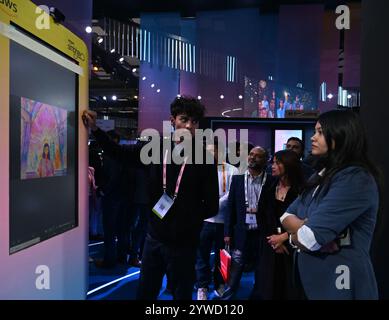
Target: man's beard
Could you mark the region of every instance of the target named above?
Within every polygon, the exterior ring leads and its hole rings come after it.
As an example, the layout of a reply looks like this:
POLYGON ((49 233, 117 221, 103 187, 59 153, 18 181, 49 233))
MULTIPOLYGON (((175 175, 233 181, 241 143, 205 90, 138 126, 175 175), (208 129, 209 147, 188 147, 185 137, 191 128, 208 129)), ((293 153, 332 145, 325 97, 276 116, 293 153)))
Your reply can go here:
POLYGON ((263 167, 261 163, 252 162, 250 163, 249 161, 248 166, 248 168, 256 170, 261 170, 262 168, 263 167))

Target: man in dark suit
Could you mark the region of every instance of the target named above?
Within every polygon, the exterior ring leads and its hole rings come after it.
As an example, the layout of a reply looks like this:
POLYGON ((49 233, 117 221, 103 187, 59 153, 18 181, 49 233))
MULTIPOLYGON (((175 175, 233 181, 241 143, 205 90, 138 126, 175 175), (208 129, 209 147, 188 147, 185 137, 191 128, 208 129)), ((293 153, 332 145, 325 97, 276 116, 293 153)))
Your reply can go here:
POLYGON ((232 255, 231 273, 228 283, 227 289, 221 297, 223 299, 231 299, 237 291, 242 274, 245 261, 249 252, 252 249, 257 253, 255 259, 255 265, 259 264, 257 260, 259 249, 259 231, 261 218, 261 214, 264 213, 267 203, 269 189, 273 178, 267 174, 265 170, 268 157, 267 151, 263 148, 258 146, 252 149, 248 156, 248 170, 242 175, 233 176, 229 195, 225 220, 225 244, 233 246, 232 255))
MULTIPOLYGON (((147 300, 156 300, 161 288, 163 276, 167 274, 172 287, 173 298, 181 300, 191 300, 195 277, 195 271, 196 251, 203 220, 216 215, 219 207, 218 176, 216 164, 205 164, 204 158, 202 164, 195 164, 195 150, 203 150, 203 141, 200 146, 196 148, 195 139, 189 139, 190 152, 187 161, 179 164, 174 162, 175 154, 180 155, 187 145, 180 141, 171 141, 173 149, 169 156, 173 155, 173 161, 165 161, 165 150, 159 153, 159 161, 150 163, 150 214, 147 233, 143 251, 138 294, 138 299, 147 300), (166 205, 159 200, 168 201, 171 205, 170 209, 166 210, 166 205)), ((204 107, 197 99, 189 97, 175 98, 171 106, 171 123, 175 130, 181 129, 193 138, 200 121, 204 114, 204 107)), ((140 165, 140 150, 135 146, 125 148, 112 144, 103 131, 96 126, 96 114, 85 110, 83 118, 86 125, 91 128, 94 135, 100 144, 104 146, 104 150, 128 165, 140 165)))
POLYGON ((287 140, 286 149, 287 149, 292 151, 296 153, 301 161, 301 164, 305 180, 308 181, 308 180, 312 175, 315 172, 313 168, 303 161, 305 148, 304 144, 302 140, 296 137, 291 137, 287 140))

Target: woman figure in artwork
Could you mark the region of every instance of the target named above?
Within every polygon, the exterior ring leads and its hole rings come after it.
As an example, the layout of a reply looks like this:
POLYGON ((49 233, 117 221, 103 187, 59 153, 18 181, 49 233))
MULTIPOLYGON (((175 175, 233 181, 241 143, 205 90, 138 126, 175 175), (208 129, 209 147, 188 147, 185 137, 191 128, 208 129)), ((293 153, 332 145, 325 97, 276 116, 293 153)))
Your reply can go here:
POLYGON ((50 158, 50 153, 49 144, 45 143, 43 147, 42 157, 41 158, 38 167, 38 176, 41 177, 45 177, 54 176, 54 169, 53 162, 50 158))

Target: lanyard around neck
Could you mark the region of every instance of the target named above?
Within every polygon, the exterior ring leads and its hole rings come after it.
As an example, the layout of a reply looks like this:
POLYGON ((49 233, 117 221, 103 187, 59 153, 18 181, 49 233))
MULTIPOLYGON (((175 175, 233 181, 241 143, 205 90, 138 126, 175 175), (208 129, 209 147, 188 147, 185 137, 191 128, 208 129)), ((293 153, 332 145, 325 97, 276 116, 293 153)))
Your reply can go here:
MULTIPOLYGON (((174 201, 177 197, 181 181, 183 174, 187 161, 188 157, 185 157, 184 160, 183 164, 181 166, 180 172, 178 177, 177 180, 174 194, 173 199, 174 201)), ((165 194, 166 192, 167 184, 166 179, 167 173, 166 175, 167 169, 167 160, 168 150, 166 150, 163 163, 163 190, 165 194)))
POLYGON ((222 166, 222 170, 223 186, 223 195, 226 191, 226 175, 225 168, 225 164, 223 161, 222 166))
MULTIPOLYGON (((245 202, 246 208, 249 208, 248 193, 248 178, 249 172, 248 169, 245 173, 245 179, 244 183, 245 187, 245 202)), ((262 175, 262 179, 260 185, 261 186, 259 192, 258 197, 258 201, 259 201, 263 187, 264 183, 265 184, 267 177, 267 176, 266 172, 263 172, 262 175)))

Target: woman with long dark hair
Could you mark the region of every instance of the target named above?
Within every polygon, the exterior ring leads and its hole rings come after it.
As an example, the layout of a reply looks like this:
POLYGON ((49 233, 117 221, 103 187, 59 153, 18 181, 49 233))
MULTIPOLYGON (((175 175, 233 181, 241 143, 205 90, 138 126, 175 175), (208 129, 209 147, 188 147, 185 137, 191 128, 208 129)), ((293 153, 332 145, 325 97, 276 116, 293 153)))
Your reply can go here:
POLYGON ((296 199, 281 218, 282 225, 290 234, 290 242, 300 249, 297 259, 299 274, 304 291, 308 299, 378 299, 378 294, 376 280, 369 252, 374 232, 379 204, 378 171, 369 160, 365 132, 358 115, 350 111, 333 110, 320 115, 315 127, 315 133, 312 139, 312 154, 320 157, 321 171, 317 174, 315 179, 311 179, 301 196, 296 199))
POLYGON ((258 277, 255 282, 256 286, 253 291, 252 299, 296 299, 298 294, 297 290, 293 288, 292 265, 293 253, 288 241, 288 234, 282 227, 279 219, 289 206, 297 197, 303 188, 304 178, 301 163, 297 154, 290 150, 283 150, 275 153, 272 166, 272 175, 276 178, 270 189, 267 210, 261 215, 260 228, 261 237, 260 254, 260 263, 258 277))
POLYGON ((50 148, 48 143, 44 143, 42 154, 41 158, 38 165, 38 176, 41 177, 45 177, 54 176, 54 168, 53 161, 50 157, 50 148))

